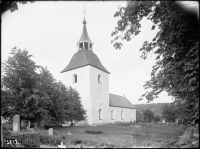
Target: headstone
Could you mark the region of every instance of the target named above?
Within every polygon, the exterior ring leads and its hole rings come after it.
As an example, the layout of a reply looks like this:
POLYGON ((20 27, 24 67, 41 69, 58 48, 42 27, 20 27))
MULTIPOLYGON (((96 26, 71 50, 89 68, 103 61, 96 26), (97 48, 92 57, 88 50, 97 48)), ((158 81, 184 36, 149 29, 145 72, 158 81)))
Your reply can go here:
POLYGON ((165 123, 165 120, 163 120, 163 123, 165 123))
POLYGON ((53 135, 53 128, 49 128, 48 133, 49 135, 53 135))
POLYGON ((13 132, 20 132, 20 119, 19 115, 14 115, 13 120, 13 132))
POLYGON ((29 129, 31 124, 29 120, 27 126, 28 130, 29 129))
POLYGON ((57 146, 60 148, 65 148, 67 147, 63 145, 63 142, 60 143, 62 144, 57 146))

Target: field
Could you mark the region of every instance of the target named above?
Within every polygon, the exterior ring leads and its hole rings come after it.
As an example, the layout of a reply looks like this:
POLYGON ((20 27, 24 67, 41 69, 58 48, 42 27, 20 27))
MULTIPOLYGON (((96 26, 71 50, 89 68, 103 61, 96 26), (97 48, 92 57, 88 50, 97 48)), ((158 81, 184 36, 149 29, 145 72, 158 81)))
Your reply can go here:
POLYGON ((145 142, 145 146, 160 147, 162 147, 164 142, 170 139, 173 140, 177 140, 178 136, 182 135, 185 129, 181 128, 178 127, 180 126, 170 125, 160 125, 156 124, 152 125, 152 129, 151 133, 142 135, 142 132, 135 132, 135 127, 131 125, 124 126, 115 124, 105 124, 107 125, 91 126, 84 126, 68 127, 54 128, 57 132, 67 136, 65 140, 82 140, 89 141, 97 143, 105 143, 112 144, 116 145, 120 147, 127 147, 140 146, 144 144, 145 142), (86 130, 102 131, 104 133, 98 134, 93 134, 85 133, 86 130), (73 134, 70 137, 66 134, 70 132, 69 131, 73 134))

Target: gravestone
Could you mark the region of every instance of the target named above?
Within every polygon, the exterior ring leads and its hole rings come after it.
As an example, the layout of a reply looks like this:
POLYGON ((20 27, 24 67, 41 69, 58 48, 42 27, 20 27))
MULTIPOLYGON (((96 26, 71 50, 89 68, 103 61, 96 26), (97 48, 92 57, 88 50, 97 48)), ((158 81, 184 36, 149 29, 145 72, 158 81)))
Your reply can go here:
POLYGON ((48 133, 49 135, 53 135, 53 128, 49 128, 48 133))
POLYGON ((62 141, 60 146, 59 144, 58 147, 61 148, 66 148, 65 144, 64 146, 62 141))
POLYGON ((20 132, 20 119, 19 115, 14 115, 13 120, 13 132, 20 132))

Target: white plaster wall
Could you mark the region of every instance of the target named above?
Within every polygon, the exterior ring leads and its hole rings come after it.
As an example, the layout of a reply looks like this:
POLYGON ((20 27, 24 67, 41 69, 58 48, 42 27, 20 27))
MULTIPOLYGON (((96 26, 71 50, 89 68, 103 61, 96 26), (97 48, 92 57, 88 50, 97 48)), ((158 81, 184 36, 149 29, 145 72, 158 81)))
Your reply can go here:
POLYGON ((109 105, 109 74, 96 68, 92 66, 89 66, 90 72, 90 94, 92 106, 92 122, 93 124, 108 123, 109 119, 109 113, 108 115, 109 105), (99 109, 102 109, 103 113, 103 119, 101 120, 99 120, 99 109), (101 83, 98 83, 98 77, 99 73, 101 76, 101 83))
POLYGON ((80 100, 81 100, 83 107, 86 111, 86 115, 87 115, 86 121, 82 122, 83 123, 91 124, 92 123, 91 114, 91 103, 89 87, 90 83, 89 75, 90 65, 82 67, 72 70, 62 73, 62 82, 68 87, 70 86, 78 91, 81 98, 80 100), (73 83, 73 75, 76 74, 77 74, 77 83, 73 83))
POLYGON ((109 106, 109 110, 108 115, 110 116, 109 118, 109 122, 110 122, 112 123, 121 121, 122 122, 128 122, 133 121, 135 120, 136 122, 136 109, 132 109, 128 108, 117 107, 109 106), (111 111, 114 110, 114 120, 111 119, 111 111), (122 109, 124 112, 124 118, 122 121, 121 117, 121 113, 122 109))

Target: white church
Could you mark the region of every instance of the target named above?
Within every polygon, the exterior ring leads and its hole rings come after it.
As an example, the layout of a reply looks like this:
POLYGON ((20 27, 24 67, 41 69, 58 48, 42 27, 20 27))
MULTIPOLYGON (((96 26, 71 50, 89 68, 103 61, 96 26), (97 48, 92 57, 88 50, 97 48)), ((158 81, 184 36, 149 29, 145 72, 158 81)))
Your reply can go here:
POLYGON ((68 65, 61 71, 62 75, 62 79, 64 84, 69 87, 70 86, 77 90, 80 94, 81 100, 83 107, 86 111, 86 120, 81 122, 82 124, 86 124, 90 125, 110 123, 119 122, 125 122, 136 121, 136 108, 126 97, 113 94, 109 94, 109 76, 110 72, 103 66, 100 60, 97 55, 93 51, 93 43, 89 37, 87 31, 85 18, 84 17, 82 34, 77 44, 78 48, 78 52, 75 53, 71 59, 68 65))

